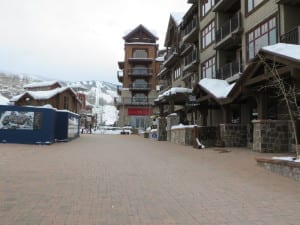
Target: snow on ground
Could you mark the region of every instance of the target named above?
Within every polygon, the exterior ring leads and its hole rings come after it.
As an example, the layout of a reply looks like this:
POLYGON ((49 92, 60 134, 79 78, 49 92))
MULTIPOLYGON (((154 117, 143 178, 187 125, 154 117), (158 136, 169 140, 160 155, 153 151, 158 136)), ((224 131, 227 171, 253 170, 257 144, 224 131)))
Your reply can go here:
POLYGON ((92 134, 103 135, 119 135, 122 133, 120 132, 125 132, 126 134, 130 134, 132 133, 130 129, 125 129, 118 127, 102 126, 104 127, 100 127, 97 129, 92 131, 92 134))
POLYGON ((281 160, 295 162, 299 162, 300 164, 300 160, 295 160, 295 157, 272 157, 272 159, 277 160, 281 160))
POLYGON ((8 105, 9 103, 9 99, 8 99, 0 94, 0 105, 8 105))
POLYGON ((114 124, 116 122, 118 118, 118 112, 115 106, 111 105, 102 105, 104 106, 94 107, 94 113, 98 114, 97 115, 97 118, 99 122, 99 123, 103 124, 110 125, 114 124))

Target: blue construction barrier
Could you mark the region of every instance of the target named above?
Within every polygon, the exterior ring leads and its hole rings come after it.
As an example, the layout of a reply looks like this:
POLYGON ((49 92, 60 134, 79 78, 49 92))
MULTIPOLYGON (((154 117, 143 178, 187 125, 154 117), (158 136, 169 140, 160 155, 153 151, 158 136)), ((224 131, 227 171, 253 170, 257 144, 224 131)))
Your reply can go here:
POLYGON ((68 112, 63 112, 63 113, 51 108, 35 107, 29 107, 0 105, 0 142, 5 143, 12 143, 35 144, 51 144, 62 139, 65 140, 70 140, 69 135, 73 138, 79 136, 79 115, 68 112), (78 122, 78 126, 71 126, 72 128, 77 127, 77 131, 72 131, 71 135, 67 132, 65 135, 64 131, 69 128, 69 117, 76 118, 78 122))
POLYGON ((58 110, 57 112, 56 125, 55 137, 56 141, 62 142, 63 141, 68 141, 73 139, 77 137, 79 137, 80 133, 80 118, 78 114, 72 113, 68 111, 62 111, 58 110))

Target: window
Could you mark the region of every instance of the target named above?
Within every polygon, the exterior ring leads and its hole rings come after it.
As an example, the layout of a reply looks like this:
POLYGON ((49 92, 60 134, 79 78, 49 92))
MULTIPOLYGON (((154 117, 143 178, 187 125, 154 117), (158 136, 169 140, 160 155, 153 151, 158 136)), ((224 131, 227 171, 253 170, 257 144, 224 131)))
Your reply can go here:
POLYGON ((148 54, 146 50, 144 49, 135 49, 133 52, 133 58, 148 58, 148 54))
POLYGON ((265 0, 247 0, 247 10, 248 14, 250 12, 264 1, 265 0))
POLYGON ((69 109, 69 97, 68 96, 64 96, 63 105, 64 103, 64 109, 69 109))
POLYGON ((181 77, 181 72, 180 67, 177 67, 174 71, 174 80, 176 80, 181 77))
POLYGON ((213 42, 214 42, 215 38, 215 23, 213 20, 208 26, 201 31, 202 48, 203 49, 207 47, 213 42))
POLYGON ((135 88, 143 88, 141 89, 145 88, 148 88, 149 86, 149 84, 143 79, 138 79, 134 80, 134 82, 132 83, 132 87, 135 88))
POLYGON ((215 57, 212 57, 201 65, 201 69, 202 79, 205 78, 215 78, 215 57))
POLYGON ((146 75, 148 74, 148 70, 146 66, 140 65, 136 65, 138 66, 134 66, 132 70, 132 74, 135 75, 146 75))
POLYGON ((253 58, 257 54, 261 47, 274 44, 277 42, 277 34, 276 21, 276 17, 273 17, 257 27, 252 31, 248 33, 247 37, 248 43, 248 58, 249 60, 253 58))
POLYGON ((145 94, 141 93, 138 93, 134 95, 132 99, 133 103, 143 103, 147 102, 147 96, 145 94))
POLYGON ((204 3, 201 3, 201 16, 204 17, 212 8, 215 4, 215 0, 207 0, 206 4, 205 1, 201 1, 204 3))

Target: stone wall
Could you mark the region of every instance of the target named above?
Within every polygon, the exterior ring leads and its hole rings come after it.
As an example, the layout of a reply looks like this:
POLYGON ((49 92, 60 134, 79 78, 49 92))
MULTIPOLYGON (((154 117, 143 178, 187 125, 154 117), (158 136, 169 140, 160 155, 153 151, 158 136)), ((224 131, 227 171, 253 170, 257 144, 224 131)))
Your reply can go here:
POLYGON ((186 145, 194 145, 194 127, 192 126, 184 126, 181 128, 172 128, 170 133, 171 135, 170 139, 171 143, 186 145))
POLYGON ((221 138, 223 142, 226 147, 246 147, 247 145, 247 125, 243 124, 220 124, 220 128, 221 138))
POLYGON ((198 135, 197 135, 200 142, 206 147, 211 147, 215 146, 216 140, 216 133, 217 127, 214 127, 202 126, 197 128, 198 130, 198 135))
POLYGON ((291 137, 289 129, 289 122, 285 120, 253 120, 253 151, 262 152, 286 152, 291 151, 292 146, 291 145, 291 141, 292 143, 291 137))
POLYGON ((266 159, 258 158, 256 160, 258 164, 259 165, 264 167, 264 168, 276 173, 280 174, 280 175, 292 178, 297 181, 300 181, 300 163, 288 161, 280 160, 266 159))

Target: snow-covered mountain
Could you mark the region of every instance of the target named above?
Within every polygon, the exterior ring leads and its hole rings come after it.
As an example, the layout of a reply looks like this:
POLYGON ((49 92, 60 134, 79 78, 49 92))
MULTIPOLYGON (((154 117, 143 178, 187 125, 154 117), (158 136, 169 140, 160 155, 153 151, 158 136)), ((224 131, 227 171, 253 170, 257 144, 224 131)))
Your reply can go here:
MULTIPOLYGON (((83 87, 89 104, 94 105, 94 113, 97 114, 97 118, 100 123, 104 125, 110 125, 114 123, 117 119, 118 112, 114 105, 114 97, 117 97, 117 85, 108 82, 102 81, 91 80, 89 81, 79 81, 75 82, 67 81, 59 81, 64 85, 71 86, 79 86, 83 87)), ((51 79, 34 76, 19 74, 15 74, 0 72, 0 95, 4 96, 3 101, 5 103, 5 98, 9 99, 15 96, 24 92, 23 86, 33 82, 46 81, 51 79)))

